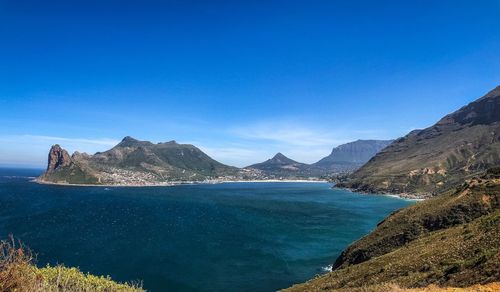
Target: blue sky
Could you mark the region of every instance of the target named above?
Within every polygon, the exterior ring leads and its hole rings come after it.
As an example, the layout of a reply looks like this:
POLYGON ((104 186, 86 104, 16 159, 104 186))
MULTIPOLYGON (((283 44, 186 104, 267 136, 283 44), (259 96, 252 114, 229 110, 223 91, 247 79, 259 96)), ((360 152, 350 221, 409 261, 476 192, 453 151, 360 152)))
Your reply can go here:
POLYGON ((428 127, 444 115, 483 95, 500 83, 500 1, 133 1, 0 1, 0 165, 45 166, 49 146, 57 142, 69 150, 93 152, 107 149, 126 135, 155 142, 173 140, 195 144, 221 162, 241 166, 265 160, 279 151, 298 161, 313 162, 328 154, 335 145, 358 139, 382 139, 397 138, 416 128, 428 127))

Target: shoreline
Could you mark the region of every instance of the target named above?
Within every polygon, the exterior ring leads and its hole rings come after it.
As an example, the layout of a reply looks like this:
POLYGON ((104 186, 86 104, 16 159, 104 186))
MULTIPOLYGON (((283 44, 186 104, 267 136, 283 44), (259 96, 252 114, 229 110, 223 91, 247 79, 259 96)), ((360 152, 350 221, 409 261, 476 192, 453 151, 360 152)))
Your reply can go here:
MULTIPOLYGON (((117 188, 125 188, 129 187, 133 188, 148 187, 167 187, 187 185, 205 185, 230 183, 332 183, 326 180, 317 180, 285 179, 281 180, 277 179, 261 180, 249 180, 213 181, 177 181, 149 184, 80 184, 60 183, 43 181, 38 179, 33 179, 31 182, 44 185, 50 185, 68 187, 74 186, 77 187, 94 187, 117 188)), ((403 193, 399 194, 385 193, 373 193, 360 191, 349 188, 337 187, 333 184, 332 189, 339 189, 363 195, 385 196, 400 199, 416 201, 424 201, 430 197, 414 195, 403 193)))
POLYGON ((375 193, 360 191, 351 188, 339 187, 335 186, 331 187, 334 188, 348 191, 354 193, 365 195, 385 196, 399 199, 415 201, 423 201, 427 199, 432 198, 431 197, 423 195, 422 196, 405 193, 393 194, 395 193, 375 193))
POLYGON ((112 187, 116 188, 121 187, 132 187, 136 188, 141 187, 167 187, 185 185, 208 185, 212 184, 235 183, 330 183, 325 180, 293 180, 289 179, 283 180, 274 179, 266 180, 244 180, 222 181, 175 181, 162 183, 146 184, 78 184, 62 183, 50 182, 37 179, 34 179, 30 181, 32 182, 45 185, 66 186, 71 187, 71 186, 82 187, 105 187, 107 188, 112 187))

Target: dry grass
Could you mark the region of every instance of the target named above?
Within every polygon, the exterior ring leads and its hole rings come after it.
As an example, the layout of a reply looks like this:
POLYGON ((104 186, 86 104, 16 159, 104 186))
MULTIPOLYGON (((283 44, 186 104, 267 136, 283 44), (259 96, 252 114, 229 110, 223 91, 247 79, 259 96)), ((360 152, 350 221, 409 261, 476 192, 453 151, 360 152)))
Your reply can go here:
POLYGON ((91 275, 82 273, 78 268, 68 268, 60 265, 53 267, 49 266, 42 268, 38 268, 33 264, 34 258, 32 252, 21 243, 15 241, 11 236, 9 240, 0 241, 0 291, 40 292, 45 291, 77 291, 81 292, 94 291, 118 291, 129 292, 144 291, 141 287, 140 283, 118 283, 114 281, 109 277, 91 275))
POLYGON ((403 288, 396 284, 384 284, 364 287, 352 289, 353 288, 336 290, 336 291, 341 292, 493 292, 500 291, 500 282, 488 283, 490 284, 480 285, 480 284, 462 288, 458 287, 441 287, 433 284, 426 287, 418 288, 403 288))
MULTIPOLYGON (((382 285, 397 284, 401 287, 413 287, 422 289, 432 284, 447 287, 468 287, 479 283, 483 284, 496 282, 500 281, 500 210, 493 214, 480 218, 469 224, 434 232, 390 253, 372 259, 363 263, 337 270, 304 283, 291 287, 288 291, 384 291, 383 289, 375 289, 382 285)), ((386 291, 399 291, 394 289, 390 290, 387 287, 386 291)), ((427 291, 418 289, 412 291, 427 291)), ((474 290, 461 290, 465 291, 476 291, 474 290)))

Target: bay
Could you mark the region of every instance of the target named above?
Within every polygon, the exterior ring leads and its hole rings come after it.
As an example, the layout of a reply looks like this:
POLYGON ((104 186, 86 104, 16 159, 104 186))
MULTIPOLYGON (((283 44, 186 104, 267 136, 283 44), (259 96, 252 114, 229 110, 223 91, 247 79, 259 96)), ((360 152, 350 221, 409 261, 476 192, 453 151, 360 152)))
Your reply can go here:
POLYGON ((330 183, 236 183, 189 185, 166 187, 81 187, 42 185, 30 181, 42 170, 0 169, 0 238, 6 238, 10 233, 21 240, 37 253, 37 265, 60 264, 79 267, 82 271, 100 275, 109 275, 117 281, 142 280, 145 288, 151 291, 272 291, 305 281, 324 272, 346 246, 369 232, 388 214, 414 202, 386 196, 363 195, 332 188, 330 183))

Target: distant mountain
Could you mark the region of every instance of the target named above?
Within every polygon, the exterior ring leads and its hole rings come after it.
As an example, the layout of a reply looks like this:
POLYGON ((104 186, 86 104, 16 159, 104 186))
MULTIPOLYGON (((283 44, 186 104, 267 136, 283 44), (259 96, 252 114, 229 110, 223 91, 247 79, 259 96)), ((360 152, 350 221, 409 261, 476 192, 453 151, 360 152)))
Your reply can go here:
POLYGON ((99 184, 122 185, 144 185, 162 183, 174 181, 197 181, 222 177, 243 175, 238 168, 225 165, 213 159, 194 146, 187 144, 179 144, 174 141, 156 144, 146 141, 140 141, 130 137, 125 137, 122 141, 110 150, 103 152, 99 152, 93 155, 83 154, 76 152, 71 156, 57 144, 51 147, 49 154, 47 171, 37 180, 44 182, 75 184, 99 184))
POLYGON ((348 181, 338 184, 341 187, 348 187, 356 190, 377 193, 406 193, 424 195, 432 195, 461 183, 466 178, 482 173, 488 168, 500 165, 500 85, 481 98, 444 117, 436 124, 426 129, 413 131, 404 137, 398 139, 379 153, 352 175, 348 181))
POLYGON ((275 156, 269 159, 264 162, 251 165, 244 169, 256 169, 261 171, 268 175, 279 176, 285 176, 285 177, 301 175, 303 171, 307 170, 309 167, 309 165, 295 161, 287 157, 281 153, 277 153, 275 156))
POLYGON ((244 169, 254 169, 262 171, 262 173, 273 178, 281 177, 286 178, 322 177, 330 176, 335 173, 344 172, 351 172, 359 168, 378 152, 392 142, 392 140, 358 140, 353 142, 347 143, 334 148, 330 155, 313 164, 307 164, 298 162, 287 157, 281 153, 277 153, 274 157, 263 162, 248 166, 244 169))
POLYGON ((334 148, 329 156, 326 157, 311 165, 312 166, 332 171, 338 170, 339 171, 354 170, 360 167, 367 162, 380 151, 394 141, 392 140, 358 140, 353 142, 347 143, 334 148))

